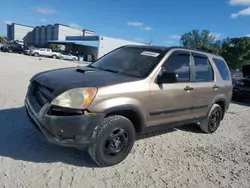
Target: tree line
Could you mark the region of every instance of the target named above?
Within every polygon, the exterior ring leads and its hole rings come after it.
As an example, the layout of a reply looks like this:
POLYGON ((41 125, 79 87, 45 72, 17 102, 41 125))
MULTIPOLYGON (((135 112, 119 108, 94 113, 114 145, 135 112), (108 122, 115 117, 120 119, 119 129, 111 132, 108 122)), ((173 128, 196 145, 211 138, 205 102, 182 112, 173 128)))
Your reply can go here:
POLYGON ((195 29, 182 35, 180 41, 181 46, 200 50, 213 53, 219 55, 220 55, 225 59, 228 64, 230 68, 241 68, 242 66, 250 63, 250 37, 230 38, 226 38, 222 40, 216 40, 216 37, 210 31, 206 30, 198 31, 200 30, 195 29))

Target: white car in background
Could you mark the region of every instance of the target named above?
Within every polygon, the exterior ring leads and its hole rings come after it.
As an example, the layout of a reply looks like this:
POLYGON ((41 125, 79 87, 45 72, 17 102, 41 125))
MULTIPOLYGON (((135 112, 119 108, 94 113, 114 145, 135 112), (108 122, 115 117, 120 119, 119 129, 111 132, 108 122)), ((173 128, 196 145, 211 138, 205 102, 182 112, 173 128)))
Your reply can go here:
POLYGON ((78 57, 66 52, 62 52, 59 56, 60 59, 67 60, 77 61, 78 59, 78 57))
POLYGON ((58 58, 61 53, 57 52, 53 52, 51 49, 47 48, 41 48, 37 49, 33 49, 30 51, 30 55, 34 55, 36 57, 43 56, 47 57, 51 57, 55 59, 58 58))

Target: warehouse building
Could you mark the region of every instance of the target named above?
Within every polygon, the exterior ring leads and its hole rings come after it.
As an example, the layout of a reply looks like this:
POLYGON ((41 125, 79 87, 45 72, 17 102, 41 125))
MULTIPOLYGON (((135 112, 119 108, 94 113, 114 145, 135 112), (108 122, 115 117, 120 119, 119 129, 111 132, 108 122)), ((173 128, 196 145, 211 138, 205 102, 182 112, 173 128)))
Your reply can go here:
POLYGON ((11 40, 24 41, 28 43, 32 43, 33 41, 33 33, 34 27, 26 25, 13 23, 11 25, 7 25, 7 36, 8 40, 11 40))
POLYGON ((7 25, 7 36, 9 40, 22 41, 28 45, 31 45, 39 47, 45 47, 48 43, 48 41, 55 40, 66 40, 67 35, 68 36, 92 36, 94 35, 94 31, 78 28, 66 25, 61 24, 47 25, 38 26, 34 27, 26 25, 15 23, 11 23, 13 24, 7 25))

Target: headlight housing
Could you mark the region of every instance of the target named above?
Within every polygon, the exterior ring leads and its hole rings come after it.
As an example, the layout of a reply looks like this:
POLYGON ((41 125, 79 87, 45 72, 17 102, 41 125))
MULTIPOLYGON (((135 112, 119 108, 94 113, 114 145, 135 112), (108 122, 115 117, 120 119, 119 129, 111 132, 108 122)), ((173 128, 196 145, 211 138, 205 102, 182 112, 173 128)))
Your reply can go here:
POLYGON ((238 85, 244 86, 244 82, 243 81, 237 80, 235 83, 238 85))
POLYGON ((68 108, 77 109, 86 109, 91 103, 96 95, 97 91, 97 88, 89 87, 87 88, 77 88, 71 89, 61 94, 54 99, 52 100, 51 104, 57 106, 68 108))

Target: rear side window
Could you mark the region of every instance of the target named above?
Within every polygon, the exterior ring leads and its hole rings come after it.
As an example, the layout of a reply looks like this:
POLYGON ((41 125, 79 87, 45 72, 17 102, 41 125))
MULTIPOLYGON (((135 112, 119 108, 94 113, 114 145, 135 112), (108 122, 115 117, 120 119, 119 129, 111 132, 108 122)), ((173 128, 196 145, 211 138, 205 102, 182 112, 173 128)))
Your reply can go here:
POLYGON ((164 69, 169 72, 173 72, 177 74, 178 76, 178 82, 189 82, 190 80, 190 56, 187 54, 172 54, 168 59, 164 66, 164 69))
POLYGON ((230 74, 226 64, 224 61, 219 59, 213 58, 213 60, 223 80, 230 80, 230 74))
POLYGON ((195 63, 195 81, 198 82, 210 82, 214 80, 214 75, 213 70, 209 61, 208 58, 202 57, 196 57, 195 55, 194 59, 195 63))

